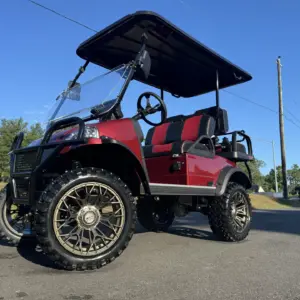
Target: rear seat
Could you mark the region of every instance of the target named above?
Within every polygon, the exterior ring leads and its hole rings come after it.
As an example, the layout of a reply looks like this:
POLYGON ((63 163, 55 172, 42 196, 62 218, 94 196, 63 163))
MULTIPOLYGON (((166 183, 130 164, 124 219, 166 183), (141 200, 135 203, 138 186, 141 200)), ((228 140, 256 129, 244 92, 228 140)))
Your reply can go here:
MULTIPOLYGON (((205 135, 211 137, 214 133, 216 124, 214 119, 208 115, 204 114, 199 114, 185 117, 181 115, 174 117, 168 119, 166 123, 152 128, 148 131, 143 149, 145 158, 167 155, 180 154, 187 152, 190 147, 200 136, 205 135)), ((206 145, 202 143, 198 143, 189 153, 201 156, 210 157, 213 155, 206 145)))

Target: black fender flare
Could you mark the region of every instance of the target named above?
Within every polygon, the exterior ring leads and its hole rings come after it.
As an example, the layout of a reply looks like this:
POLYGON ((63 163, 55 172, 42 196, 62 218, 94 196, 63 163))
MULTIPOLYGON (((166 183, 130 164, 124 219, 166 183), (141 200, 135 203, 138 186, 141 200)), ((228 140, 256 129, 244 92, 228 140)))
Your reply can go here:
POLYGON ((223 168, 220 173, 217 181, 216 188, 216 196, 222 196, 225 192, 229 181, 233 181, 238 183, 242 185, 247 189, 251 188, 253 186, 252 185, 251 181, 246 173, 241 169, 237 167, 232 167, 228 166, 224 168, 223 168))
POLYGON ((98 146, 100 150, 103 147, 113 147, 114 149, 118 149, 119 147, 119 151, 124 153, 125 150, 128 154, 130 158, 131 159, 132 159, 136 168, 137 173, 141 181, 141 186, 143 187, 144 191, 146 194, 150 194, 151 192, 150 193, 149 179, 145 161, 142 150, 141 148, 142 158, 142 162, 140 161, 136 155, 129 147, 122 143, 112 138, 103 136, 99 138, 102 140, 102 144, 90 144, 82 145, 73 149, 70 151, 73 155, 77 152, 86 150, 86 148, 94 149, 98 146))

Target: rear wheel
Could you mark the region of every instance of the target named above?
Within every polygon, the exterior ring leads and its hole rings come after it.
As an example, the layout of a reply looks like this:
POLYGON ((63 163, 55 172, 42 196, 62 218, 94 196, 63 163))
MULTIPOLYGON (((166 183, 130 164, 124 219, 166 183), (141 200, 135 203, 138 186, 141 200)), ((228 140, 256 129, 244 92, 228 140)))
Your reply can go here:
POLYGON ((240 241, 245 239, 248 235, 250 230, 252 215, 252 210, 249 196, 246 191, 244 187, 234 182, 230 182, 227 187, 225 194, 221 197, 217 197, 212 199, 209 203, 208 216, 210 226, 214 234, 224 241, 240 241))
POLYGON ((30 223, 29 221, 30 207, 25 205, 14 204, 11 197, 11 191, 10 184, 7 184, 1 192, 0 190, 0 239, 4 240, 8 243, 16 246, 20 242, 21 238, 27 237, 31 237, 30 233, 29 235, 24 235, 24 231, 30 223))
POLYGON ((36 219, 36 225, 37 237, 45 253, 49 255, 57 264, 66 269, 74 270, 97 269, 113 261, 127 246, 134 232, 136 220, 136 210, 134 200, 128 187, 115 175, 104 170, 87 168, 66 173, 48 186, 38 203, 36 219))
POLYGON ((158 232, 161 231, 165 231, 171 226, 173 222, 175 217, 174 212, 172 208, 173 201, 167 197, 163 198, 162 197, 159 201, 155 201, 153 197, 145 197, 139 199, 137 205, 137 211, 138 219, 140 223, 146 230, 158 232))

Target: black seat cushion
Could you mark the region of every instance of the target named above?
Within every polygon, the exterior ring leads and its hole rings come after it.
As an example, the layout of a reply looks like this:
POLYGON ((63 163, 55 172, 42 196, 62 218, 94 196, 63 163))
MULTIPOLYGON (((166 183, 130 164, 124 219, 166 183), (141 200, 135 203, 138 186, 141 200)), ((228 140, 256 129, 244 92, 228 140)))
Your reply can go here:
MULTIPOLYGON (((222 151, 225 152, 233 152, 233 149, 232 142, 227 141, 229 142, 225 144, 222 144, 222 151)), ((238 152, 247 153, 246 146, 244 144, 237 142, 236 145, 236 149, 237 147, 236 151, 238 152)))
POLYGON ((245 145, 241 143, 237 143, 237 151, 240 152, 247 153, 247 151, 245 145))

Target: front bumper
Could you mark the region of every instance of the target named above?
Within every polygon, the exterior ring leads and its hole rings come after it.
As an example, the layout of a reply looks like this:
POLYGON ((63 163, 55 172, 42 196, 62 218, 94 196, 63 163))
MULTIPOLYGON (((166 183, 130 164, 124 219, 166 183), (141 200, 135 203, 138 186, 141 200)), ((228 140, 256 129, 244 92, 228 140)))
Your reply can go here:
MULTIPOLYGON (((86 143, 84 136, 85 125, 83 120, 79 118, 69 118, 55 123, 47 130, 43 139, 40 145, 26 148, 21 148, 22 142, 24 137, 23 133, 18 134, 13 142, 10 154, 10 182, 13 189, 13 202, 21 204, 28 204, 34 206, 37 200, 42 192, 44 187, 43 182, 52 178, 60 174, 51 174, 47 171, 48 167, 56 158, 60 156, 62 151, 67 147, 74 147, 86 143), (55 131, 71 126, 75 126, 79 124, 79 130, 77 139, 57 142, 53 142, 49 143, 50 138, 55 131)), ((53 170, 53 162, 51 168, 53 170)))

